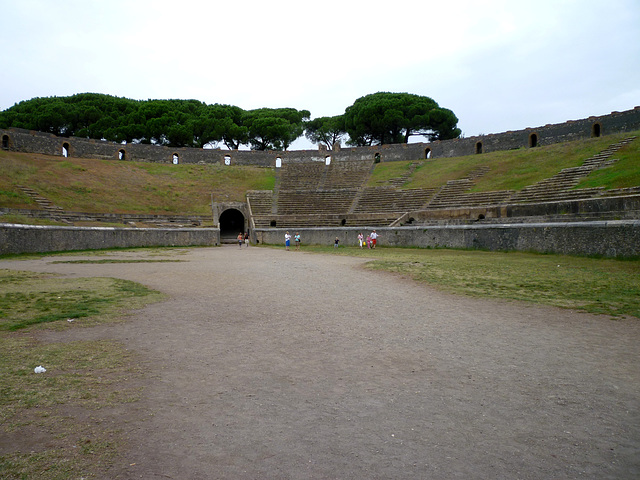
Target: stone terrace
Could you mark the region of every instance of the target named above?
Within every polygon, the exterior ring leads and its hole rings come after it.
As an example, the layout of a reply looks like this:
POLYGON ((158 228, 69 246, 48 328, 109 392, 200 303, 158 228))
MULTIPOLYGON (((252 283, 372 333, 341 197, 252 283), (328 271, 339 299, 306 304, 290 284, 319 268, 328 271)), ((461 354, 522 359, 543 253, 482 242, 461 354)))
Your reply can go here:
POLYGON ((326 165, 322 162, 284 164, 279 173, 276 192, 248 192, 247 199, 251 207, 256 227, 299 228, 317 226, 380 226, 392 224, 408 212, 429 211, 433 212, 467 208, 490 207, 529 203, 537 204, 615 196, 629 196, 640 194, 640 186, 622 189, 605 190, 601 188, 575 189, 580 180, 596 169, 604 168, 617 161, 612 155, 636 138, 631 137, 613 145, 585 161, 581 166, 564 169, 552 177, 529 186, 518 192, 507 190, 484 192, 469 192, 477 179, 488 173, 489 167, 480 167, 464 178, 449 181, 440 188, 401 189, 419 164, 415 162, 399 177, 388 181, 389 186, 365 186, 374 166, 372 161, 334 162, 326 165))

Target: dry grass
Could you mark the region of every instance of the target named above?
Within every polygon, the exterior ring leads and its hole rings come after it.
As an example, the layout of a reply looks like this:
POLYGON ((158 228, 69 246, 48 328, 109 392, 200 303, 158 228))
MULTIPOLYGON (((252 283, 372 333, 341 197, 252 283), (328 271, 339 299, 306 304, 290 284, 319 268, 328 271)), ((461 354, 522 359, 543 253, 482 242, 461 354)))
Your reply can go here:
POLYGON ((52 330, 58 331, 81 328, 107 322, 120 321, 126 309, 133 309, 163 297, 140 285, 111 278, 85 278, 73 279, 29 272, 0 270, 0 283, 3 292, 0 298, 0 416, 0 478, 14 479, 33 478, 62 479, 90 478, 98 476, 108 468, 113 458, 122 453, 126 440, 122 431, 114 427, 113 415, 128 415, 141 394, 140 381, 143 373, 134 354, 115 341, 43 341, 42 334, 52 330), (48 370, 40 375, 33 372, 39 364, 48 370))
POLYGON ((14 208, 37 208, 36 203, 18 189, 18 185, 28 186, 55 204, 69 211, 162 214, 209 214, 211 210, 211 195, 214 201, 243 201, 246 191, 252 189, 273 189, 275 178, 274 169, 268 168, 210 165, 175 165, 57 157, 2 151, 0 155, 0 167, 3 173, 0 183, 0 206, 14 208))

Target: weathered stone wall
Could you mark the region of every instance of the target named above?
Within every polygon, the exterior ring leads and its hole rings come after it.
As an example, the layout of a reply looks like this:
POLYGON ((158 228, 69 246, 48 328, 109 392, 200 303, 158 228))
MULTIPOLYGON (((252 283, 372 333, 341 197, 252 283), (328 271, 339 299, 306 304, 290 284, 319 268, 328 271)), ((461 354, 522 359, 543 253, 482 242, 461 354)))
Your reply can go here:
POLYGON ((495 134, 427 143, 401 144, 351 148, 337 148, 333 150, 261 151, 182 148, 176 148, 139 144, 122 144, 74 137, 64 138, 49 134, 21 129, 0 130, 3 148, 14 151, 62 156, 65 144, 70 156, 88 158, 165 163, 173 163, 175 157, 178 163, 195 163, 263 166, 268 167, 275 166, 278 158, 284 163, 323 161, 328 157, 333 161, 371 160, 379 158, 381 162, 471 155, 481 153, 545 145, 585 138, 640 129, 640 106, 631 110, 557 124, 495 134))
POLYGON ((0 254, 10 254, 95 249, 141 247, 174 246, 215 246, 220 244, 220 229, 206 228, 160 229, 152 228, 131 228, 85 227, 42 226, 7 224, 0 224, 0 254))
MULTIPOLYGON (((551 253, 577 255, 597 255, 626 258, 640 256, 640 220, 629 220, 627 221, 604 221, 557 223, 499 224, 483 225, 454 225, 386 228, 376 228, 379 245, 386 246, 434 248, 438 247, 451 248, 482 249, 497 251, 533 251, 543 253, 551 253)), ((301 234, 302 244, 333 245, 335 238, 339 237, 341 245, 357 245, 357 234, 362 231, 365 237, 371 230, 344 228, 319 228, 290 230, 291 235, 296 232, 301 234)), ((285 229, 257 229, 254 233, 259 241, 266 244, 284 245, 285 229)))
MULTIPOLYGON (((498 251, 529 251, 576 255, 600 255, 608 257, 630 258, 640 255, 640 220, 622 220, 614 221, 473 225, 455 225, 385 228, 376 228, 381 246, 436 248, 437 247, 482 249, 498 251)), ((163 246, 215 246, 220 244, 219 229, 135 229, 92 227, 67 227, 0 224, 0 254, 8 254, 93 249, 163 246)), ((345 227, 341 228, 314 228, 290 230, 290 233, 300 232, 303 244, 333 245, 334 239, 338 236, 341 245, 357 245, 357 235, 361 230, 366 237, 370 230, 345 227)), ((252 234, 261 244, 283 245, 285 229, 257 229, 252 234)))

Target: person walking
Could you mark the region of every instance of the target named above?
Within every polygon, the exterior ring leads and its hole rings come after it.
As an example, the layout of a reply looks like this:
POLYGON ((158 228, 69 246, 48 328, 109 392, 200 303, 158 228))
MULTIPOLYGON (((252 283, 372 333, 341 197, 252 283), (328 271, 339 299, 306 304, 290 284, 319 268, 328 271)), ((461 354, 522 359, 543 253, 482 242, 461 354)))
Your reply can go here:
POLYGON ((290 235, 288 231, 287 231, 285 235, 285 243, 286 249, 288 252, 290 245, 291 235, 290 235))
POLYGON ((370 235, 371 243, 371 248, 374 249, 376 248, 377 241, 378 235, 375 230, 374 229, 370 235))
POLYGON ((244 239, 243 233, 241 232, 240 232, 237 237, 237 239, 240 249, 242 248, 242 244, 244 239))
POLYGON ((245 244, 248 249, 250 241, 249 235, 249 232, 245 232, 244 239, 245 244))

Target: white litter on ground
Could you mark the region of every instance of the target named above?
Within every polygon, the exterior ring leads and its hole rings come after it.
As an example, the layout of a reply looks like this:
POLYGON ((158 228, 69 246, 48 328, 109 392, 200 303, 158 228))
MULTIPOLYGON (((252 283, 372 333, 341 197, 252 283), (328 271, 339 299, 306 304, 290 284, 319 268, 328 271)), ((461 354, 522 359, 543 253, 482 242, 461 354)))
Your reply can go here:
POLYGON ((46 372, 46 370, 45 368, 41 366, 37 366, 34 370, 35 373, 42 373, 46 372))

